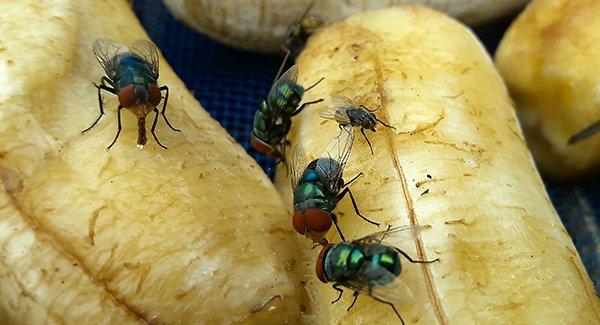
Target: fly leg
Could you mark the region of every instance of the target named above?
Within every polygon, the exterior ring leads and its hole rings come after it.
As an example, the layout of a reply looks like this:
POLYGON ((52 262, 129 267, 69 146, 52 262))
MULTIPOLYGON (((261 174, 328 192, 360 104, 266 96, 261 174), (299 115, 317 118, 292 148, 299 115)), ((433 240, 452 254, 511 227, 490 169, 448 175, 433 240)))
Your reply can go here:
POLYGON ((393 304, 388 302, 383 302, 389 305, 394 311, 401 321, 402 325, 405 325, 405 323, 403 319, 399 313, 396 308, 393 304))
POLYGON ((302 105, 291 114, 291 116, 294 116, 298 114, 304 109, 308 106, 314 104, 319 103, 325 100, 323 99, 319 99, 317 100, 303 103, 302 105))
POLYGON ((88 131, 96 125, 104 114, 105 114, 104 110, 102 97, 101 92, 101 90, 104 90, 116 95, 117 93, 114 87, 110 87, 105 84, 105 80, 110 85, 112 85, 112 81, 105 76, 103 76, 100 85, 98 85, 94 83, 94 85, 98 90, 98 97, 100 114, 96 120, 95 120, 91 126, 82 131, 82 133, 84 133, 88 131))
POLYGON ((279 146, 281 148, 274 150, 273 154, 277 159, 275 162, 275 166, 276 166, 281 163, 285 164, 286 170, 286 175, 289 175, 289 167, 286 160, 285 159, 286 144, 287 140, 285 138, 283 144, 279 146))
POLYGON ((331 287, 337 291, 339 292, 339 296, 334 300, 331 303, 333 304, 340 300, 343 294, 343 289, 338 286, 342 285, 340 283, 336 283, 331 287))
POLYGON ((599 120, 586 127, 582 130, 568 139, 568 145, 576 143, 587 138, 591 136, 597 132, 600 131, 600 120, 599 120))
POLYGON ((424 264, 433 263, 439 261, 439 257, 434 260, 426 261, 428 260, 415 260, 410 257, 407 253, 398 248, 395 248, 398 252, 404 256, 410 263, 417 263, 424 264))
POLYGON ((314 84, 305 89, 305 93, 306 92, 318 85, 318 84, 326 78, 323 77, 320 79, 314 84))
POLYGON ((389 231, 389 229, 393 226, 389 225, 388 224, 388 228, 387 228, 385 233, 383 233, 383 234, 379 240, 376 241, 381 244, 384 239, 388 234, 387 231, 389 231))
POLYGON ((364 132, 364 128, 361 128, 361 132, 368 144, 369 145, 372 156, 374 154, 373 150, 372 145, 369 140, 365 133, 364 132))
POLYGON ((335 226, 337 231, 340 236, 341 240, 344 242, 346 241, 345 238, 342 233, 340 228, 338 224, 337 216, 333 213, 331 213, 331 217, 332 221, 335 226))
POLYGON ((174 128, 169 121, 166 116, 166 112, 167 104, 169 96, 169 90, 168 86, 163 86, 158 89, 161 91, 166 91, 166 93, 164 99, 163 107, 161 111, 161 114, 163 117, 168 126, 174 131, 179 132, 182 130, 174 128))
POLYGON ((151 128, 151 132, 155 140, 159 145, 161 147, 165 149, 167 149, 167 147, 165 146, 159 141, 157 136, 155 132, 159 115, 159 112, 157 108, 156 107, 152 110, 154 110, 156 114, 151 128))
POLYGON ((347 309, 347 311, 350 311, 351 309, 354 305, 357 300, 358 296, 359 296, 359 292, 355 290, 353 294, 354 298, 351 304, 347 309))
POLYGON ((119 136, 122 129, 121 118, 121 109, 124 107, 120 105, 119 104, 117 112, 118 120, 118 130, 113 141, 112 142, 107 148, 107 150, 111 150, 110 149, 116 142, 119 136))
POLYGON ((396 130, 396 128, 383 122, 384 121, 377 119, 379 118, 375 118, 376 120, 377 121, 383 125, 384 126, 388 128, 390 128, 396 130))
MULTIPOLYGON (((393 304, 390 302, 371 296, 371 297, 377 301, 384 303, 390 306, 394 311, 401 321, 402 325, 405 325, 405 323, 403 319, 393 304)), ((371 289, 368 290, 371 291, 371 289)))
POLYGON ((353 178, 342 186, 345 187, 346 187, 356 180, 358 178, 363 175, 365 174, 362 172, 361 172, 358 174, 353 178))
POLYGON ((340 200, 347 194, 349 194, 352 204, 357 215, 367 222, 375 225, 379 227, 380 223, 375 222, 363 216, 360 212, 354 197, 349 187, 346 187, 338 196, 338 201, 342 201, 340 200))

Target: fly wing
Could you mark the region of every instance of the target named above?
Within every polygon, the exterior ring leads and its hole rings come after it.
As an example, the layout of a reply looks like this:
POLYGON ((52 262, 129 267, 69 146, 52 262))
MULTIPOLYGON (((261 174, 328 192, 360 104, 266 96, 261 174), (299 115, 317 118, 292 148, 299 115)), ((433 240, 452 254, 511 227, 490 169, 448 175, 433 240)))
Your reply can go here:
POLYGON ((144 59, 150 65, 151 69, 155 75, 157 79, 159 75, 159 57, 157 49, 155 45, 151 42, 147 40, 141 39, 133 43, 130 48, 130 52, 134 54, 138 55, 144 59))
POLYGON ((292 156, 292 189, 296 188, 307 166, 306 154, 301 145, 297 145, 294 149, 292 156))
POLYGON ((588 126, 576 134, 571 137, 567 143, 572 144, 578 142, 587 138, 600 131, 600 120, 599 120, 594 123, 588 126))
POLYGON ((327 146, 325 151, 318 160, 316 164, 316 171, 323 182, 328 188, 331 193, 338 193, 343 174, 343 170, 349 158, 354 138, 354 128, 350 125, 345 125, 340 129, 340 134, 331 141, 327 146))
POLYGON ((118 68, 120 61, 116 58, 117 54, 128 51, 128 47, 116 41, 107 39, 99 39, 94 42, 93 49, 95 55, 100 64, 101 64, 107 75, 111 80, 115 77, 117 68, 118 68))
POLYGON ((274 82, 269 92, 268 97, 268 103, 272 109, 280 106, 276 104, 279 97, 277 92, 281 85, 285 83, 290 83, 294 84, 297 82, 298 74, 298 66, 294 65, 281 75, 281 77, 274 82))
POLYGON ((420 233, 430 228, 430 226, 412 225, 407 225, 403 226, 400 226, 386 229, 388 230, 376 232, 355 240, 353 241, 363 244, 367 244, 375 242, 378 243, 383 243, 387 244, 391 246, 396 246, 401 243, 405 241, 412 240, 420 233))
POLYGON ((347 107, 337 107, 333 106, 333 107, 328 108, 320 112, 319 111, 319 116, 325 119, 333 120, 343 125, 350 124, 350 119, 348 116, 347 111, 347 107))
POLYGON ((381 302, 394 304, 393 305, 409 303, 413 298, 413 295, 410 289, 398 276, 392 281, 384 285, 369 285, 361 280, 350 281, 342 284, 349 288, 364 294, 368 295, 381 302))
POLYGON ((361 106, 360 105, 354 101, 343 95, 339 94, 338 94, 331 97, 331 103, 332 103, 334 107, 339 107, 337 108, 344 107, 349 108, 353 107, 357 108, 361 106))

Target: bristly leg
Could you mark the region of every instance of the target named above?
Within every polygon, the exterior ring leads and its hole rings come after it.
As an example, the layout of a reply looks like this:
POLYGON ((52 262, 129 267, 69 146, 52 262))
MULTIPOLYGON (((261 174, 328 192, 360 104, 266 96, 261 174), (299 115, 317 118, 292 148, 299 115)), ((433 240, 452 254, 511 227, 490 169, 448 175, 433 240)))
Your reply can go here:
POLYGON ((349 187, 346 187, 338 196, 338 201, 342 201, 340 200, 347 194, 349 194, 351 201, 352 204, 357 215, 367 222, 375 225, 379 227, 380 223, 375 222, 363 216, 360 212, 354 197, 349 187))
POLYGON ((308 91, 316 86, 326 78, 323 77, 320 79, 314 84, 305 89, 305 92, 309 92, 308 91))
POLYGON ((598 120, 585 128, 576 134, 569 138, 568 143, 570 145, 576 143, 585 139, 591 136, 600 131, 600 120, 598 120))
POLYGON ((385 303, 389 305, 394 311, 401 321, 402 325, 405 325, 405 323, 403 319, 395 307, 392 303, 384 302, 385 303))
POLYGON ((383 122, 383 121, 377 118, 375 118, 376 120, 377 121, 383 125, 384 126, 388 128, 390 128, 396 130, 396 128, 383 122))
POLYGON ((121 109, 124 107, 120 105, 119 104, 117 112, 118 122, 118 129, 114 139, 111 144, 107 147, 107 150, 111 150, 110 149, 116 142, 119 136, 122 129, 121 118, 121 109))
POLYGON ((317 100, 303 103, 302 105, 291 114, 291 116, 294 116, 298 114, 304 109, 308 106, 314 104, 319 103, 325 100, 323 99, 319 99, 317 100))
POLYGON ((333 289, 334 289, 339 292, 339 296, 334 300, 330 303, 333 304, 334 304, 341 299, 342 296, 344 291, 342 290, 344 289, 338 287, 342 284, 338 283, 335 283, 332 285, 333 289))
POLYGON ((161 109, 161 114, 163 117, 168 126, 174 131, 179 132, 182 130, 174 128, 169 121, 166 116, 166 112, 167 104, 169 96, 169 90, 168 86, 163 86, 158 89, 161 91, 165 90, 166 92, 164 99, 163 106, 162 111, 161 109))
POLYGON ((381 244, 385 238, 386 235, 387 237, 388 233, 386 232, 389 231, 391 227, 392 229, 392 225, 388 225, 387 229, 384 231, 387 231, 383 233, 383 235, 381 235, 381 238, 378 238, 380 239, 375 241, 381 244))
POLYGON ((112 81, 105 76, 103 76, 100 85, 98 85, 94 83, 94 85, 98 90, 98 97, 100 114, 96 120, 95 120, 91 126, 82 131, 82 133, 84 133, 88 131, 96 125, 104 114, 105 114, 104 110, 102 97, 101 93, 101 89, 109 92, 113 94, 117 94, 116 90, 113 88, 109 87, 105 85, 105 81, 112 85, 112 81))
POLYGON ((157 136, 155 132, 159 115, 159 112, 157 108, 155 107, 153 110, 156 114, 152 125, 151 132, 155 140, 159 145, 161 147, 165 149, 167 149, 167 147, 165 146, 159 141, 157 136))
POLYGON ((439 261, 439 258, 437 258, 433 260, 428 261, 424 260, 415 260, 412 258, 406 253, 400 249, 395 247, 394 248, 401 254, 411 263, 417 263, 424 264, 433 263, 439 261))
POLYGON ((374 155, 374 153, 371 142, 369 140, 364 131, 366 129, 362 128, 361 127, 361 132, 368 144, 370 148, 371 154, 374 155))
POLYGON ((351 304, 347 309, 347 311, 350 311, 351 309, 355 304, 359 295, 359 292, 355 290, 353 294, 354 298, 351 304))
POLYGON ((347 187, 348 186, 357 179, 361 176, 365 174, 362 172, 361 172, 358 174, 353 178, 349 181, 343 185, 343 187, 347 187))
POLYGON ((332 221, 335 226, 338 233, 343 243, 344 242, 347 241, 342 233, 340 228, 338 224, 337 216, 333 213, 331 213, 331 217, 332 221))

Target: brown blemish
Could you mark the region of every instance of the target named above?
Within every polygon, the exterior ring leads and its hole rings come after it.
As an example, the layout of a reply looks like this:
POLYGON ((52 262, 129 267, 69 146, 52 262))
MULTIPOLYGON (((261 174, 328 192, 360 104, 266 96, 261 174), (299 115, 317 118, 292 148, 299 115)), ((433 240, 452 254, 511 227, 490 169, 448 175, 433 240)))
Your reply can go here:
POLYGON ((88 235, 87 240, 88 244, 92 245, 93 247, 95 244, 94 239, 96 222, 98 217, 99 217, 100 212, 108 206, 104 205, 103 205, 92 212, 88 225, 88 235))
POLYGON ((187 296, 190 293, 195 290, 195 286, 194 286, 189 289, 179 293, 175 295, 175 298, 178 300, 180 300, 187 296))
MULTIPOLYGON (((60 236, 40 223, 38 218, 29 215, 15 195, 6 189, 7 185, 2 178, 0 178, 7 194, 13 204, 13 206, 20 214, 23 220, 33 229, 40 234, 44 235, 56 244, 54 246, 58 253, 68 259, 76 261, 75 264, 82 272, 86 276, 94 283, 98 285, 115 304, 123 309, 127 313, 141 322, 148 323, 146 314, 135 306, 128 304, 125 299, 119 296, 118 292, 109 287, 108 282, 91 271, 75 253, 75 249, 73 249, 69 243, 62 240, 60 236)), ((56 272, 60 269, 54 268, 56 272)))
POLYGON ((250 317, 251 317, 255 314, 263 310, 274 301, 280 299, 278 300, 283 300, 283 297, 280 295, 276 295, 274 296, 273 296, 267 300, 254 306, 250 311, 250 317))
MULTIPOLYGON (((386 128, 382 130, 386 138, 387 142, 388 151, 391 157, 393 167, 397 174, 400 181, 407 210, 409 219, 411 225, 415 226, 419 224, 412 199, 408 187, 407 180, 400 162, 398 156, 394 143, 394 134, 392 130, 386 128)), ((437 319, 439 324, 447 324, 447 319, 441 304, 429 266, 422 264, 421 267, 424 279, 427 293, 437 319)), ((375 76, 375 86, 379 96, 380 102, 379 106, 383 119, 390 121, 387 106, 389 102, 384 86, 382 63, 377 55, 377 51, 373 51, 370 56, 374 67, 373 71, 375 76)), ((418 256, 421 260, 428 260, 422 240, 419 236, 415 236, 414 240, 418 256)), ((442 115, 435 124, 439 123, 443 118, 443 111, 442 115)), ((363 32, 373 34, 364 29, 359 27, 363 32)), ((376 34, 371 36, 377 38, 376 34)))
POLYGON ((444 97, 452 99, 456 99, 461 96, 465 94, 464 90, 461 90, 457 95, 451 96, 444 96, 444 97))
POLYGON ((468 226, 472 225, 476 222, 467 222, 463 219, 465 218, 459 218, 461 219, 449 220, 445 221, 444 224, 447 225, 453 226, 457 225, 468 226))
POLYGON ((291 272, 293 270, 296 263, 296 260, 294 259, 290 260, 285 262, 285 267, 286 271, 291 272))
POLYGON ((445 110, 442 110, 441 114, 440 115, 437 120, 430 123, 426 123, 418 125, 414 130, 410 131, 399 132, 399 134, 407 134, 414 135, 419 134, 434 128, 445 118, 445 110))

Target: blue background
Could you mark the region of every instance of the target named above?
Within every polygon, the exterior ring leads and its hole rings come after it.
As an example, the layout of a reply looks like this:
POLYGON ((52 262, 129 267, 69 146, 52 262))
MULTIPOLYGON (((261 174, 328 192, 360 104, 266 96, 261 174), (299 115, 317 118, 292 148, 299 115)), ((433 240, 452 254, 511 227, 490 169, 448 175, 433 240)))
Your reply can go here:
MULTIPOLYGON (((177 73, 211 115, 221 123, 236 140, 244 146, 271 177, 273 173, 273 162, 249 149, 249 137, 254 113, 261 98, 265 97, 269 90, 273 78, 282 60, 280 56, 253 53, 234 49, 218 43, 198 33, 175 20, 160 0, 135 0, 134 9, 144 27, 177 73)), ((545 182, 551 198, 568 231, 571 235, 598 292, 600 288, 600 263, 599 259, 600 239, 599 225, 600 211, 600 180, 589 179, 577 184, 556 184, 545 182)), ((497 45, 512 18, 510 17, 474 30, 492 54, 495 50, 497 45)))

